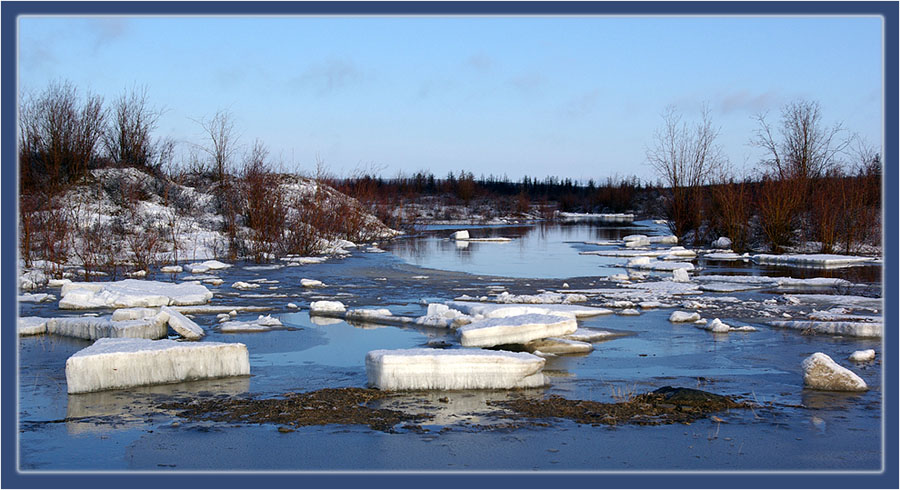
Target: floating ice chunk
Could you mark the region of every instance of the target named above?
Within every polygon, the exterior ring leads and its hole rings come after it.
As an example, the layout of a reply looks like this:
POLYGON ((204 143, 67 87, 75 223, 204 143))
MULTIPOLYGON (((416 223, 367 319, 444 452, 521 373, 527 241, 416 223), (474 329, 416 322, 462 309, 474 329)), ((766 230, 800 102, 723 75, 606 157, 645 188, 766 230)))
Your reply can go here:
MULTIPOLYGON (((660 250, 624 250, 618 249, 616 250, 600 250, 579 252, 579 255, 591 255, 609 257, 641 257, 639 256, 656 257, 662 255, 664 252, 660 250)), ((588 244, 596 244, 596 242, 584 242, 588 244)))
POLYGON ((233 283, 231 287, 235 289, 244 290, 249 290, 259 288, 260 284, 244 282, 245 281, 238 281, 233 283))
POLYGON ((49 319, 35 316, 23 317, 18 318, 18 335, 23 336, 38 335, 47 333, 46 325, 49 319))
POLYGON ((46 293, 25 293, 18 296, 18 302, 30 302, 39 303, 49 301, 53 301, 56 299, 54 295, 46 293))
POLYGON ((235 315, 239 312, 260 312, 272 310, 274 308, 267 306, 244 306, 222 305, 198 305, 194 306, 174 306, 171 308, 183 314, 213 314, 226 312, 235 315))
POLYGON ((107 317, 69 317, 49 319, 46 324, 47 332, 51 334, 91 340, 103 338, 132 338, 155 339, 163 338, 167 335, 166 318, 161 316, 132 320, 114 321, 107 317))
POLYGON ((673 281, 678 282, 685 283, 690 281, 690 277, 685 269, 675 269, 673 272, 673 281))
POLYGON ((180 273, 183 271, 183 267, 178 265, 171 265, 169 266, 165 266, 160 268, 160 272, 165 273, 180 273))
POLYGON ((617 273, 619 274, 614 274, 610 276, 609 277, 610 280, 617 281, 628 281, 630 277, 626 274, 622 273, 617 273))
POLYGON ((325 262, 328 259, 325 257, 293 257, 289 256, 279 259, 290 263, 287 265, 300 265, 317 264, 325 262))
POLYGON ((867 362, 871 361, 875 359, 876 354, 874 349, 867 349, 853 352, 849 357, 849 360, 856 362, 867 362))
POLYGON ((826 254, 785 254, 781 255, 760 254, 752 256, 753 261, 760 264, 773 264, 793 266, 798 267, 821 268, 838 268, 864 264, 872 261, 872 257, 864 257, 844 255, 826 254))
POLYGON ((310 303, 310 315, 329 316, 333 316, 338 315, 343 316, 346 310, 346 308, 344 304, 338 301, 318 301, 310 303))
POLYGON ((883 302, 882 298, 875 298, 859 296, 845 295, 809 294, 795 294, 791 295, 783 295, 784 299, 793 304, 814 304, 826 306, 836 306, 865 308, 878 310, 883 308, 883 302))
POLYGON ((648 257, 638 257, 628 261, 625 267, 629 268, 633 268, 660 271, 672 271, 679 269, 694 270, 695 266, 689 262, 666 261, 656 260, 652 260, 648 257))
POLYGON ((685 247, 677 246, 671 248, 663 254, 662 254, 657 257, 661 260, 675 260, 695 258, 698 255, 693 250, 689 250, 684 248, 685 247))
POLYGON ((142 278, 146 277, 148 271, 144 270, 138 270, 136 271, 128 272, 127 271, 126 276, 130 278, 142 278))
POLYGON ((727 237, 720 237, 712 243, 712 247, 716 249, 730 249, 732 245, 731 239, 727 237))
POLYGON ((212 297, 212 293, 202 285, 189 283, 175 284, 162 282, 127 279, 122 281, 97 283, 79 283, 75 282, 67 284, 62 287, 59 305, 61 309, 148 307, 175 305, 193 305, 207 303, 212 297))
POLYGON ((670 315, 669 320, 670 322, 677 323, 696 322, 700 320, 701 318, 700 314, 695 312, 690 313, 682 311, 675 311, 670 315))
POLYGON ((469 238, 464 241, 471 242, 482 242, 489 243, 493 242, 500 243, 504 243, 511 242, 513 238, 503 237, 484 237, 480 238, 469 238))
POLYGON ((201 327, 178 311, 168 307, 163 307, 159 310, 161 315, 166 315, 168 325, 180 335, 186 339, 193 340, 197 340, 203 337, 205 333, 201 327))
POLYGON ((545 360, 532 354, 474 349, 406 349, 402 350, 377 350, 369 352, 366 357, 366 370, 369 385, 382 390, 419 390, 509 389, 544 386, 547 382, 541 372, 545 360))
POLYGON ((574 333, 560 337, 560 338, 570 340, 584 342, 596 342, 606 340, 617 337, 624 336, 621 334, 603 330, 600 330, 578 327, 574 333))
POLYGON ((500 318, 527 314, 566 315, 576 318, 584 318, 602 315, 608 315, 613 313, 611 309, 574 305, 541 304, 505 305, 480 302, 458 301, 444 303, 449 307, 473 317, 479 316, 487 318, 500 318))
POLYGON ((534 340, 527 343, 524 346, 526 350, 533 353, 539 351, 544 353, 557 354, 578 354, 589 353, 594 349, 592 344, 587 342, 573 340, 568 338, 552 338, 534 340))
POLYGON ((324 287, 325 285, 322 281, 302 278, 300 282, 302 287, 310 288, 317 287, 324 287))
POLYGON ((120 308, 113 311, 111 317, 112 321, 136 320, 156 316, 159 312, 159 308, 148 308, 137 307, 133 308, 120 308))
POLYGON ((637 310, 632 308, 628 308, 619 312, 619 315, 624 316, 639 316, 640 314, 641 313, 637 310))
POLYGON ((461 345, 468 347, 487 347, 506 344, 523 344, 533 340, 550 337, 567 335, 576 332, 577 324, 573 317, 563 317, 555 315, 535 314, 526 314, 502 318, 490 318, 473 322, 465 326, 459 328, 461 345))
POLYGON ((804 321, 790 320, 788 321, 771 321, 770 325, 777 327, 801 330, 824 334, 871 338, 881 338, 883 327, 882 323, 864 322, 838 322, 804 321))
POLYGON ((749 254, 738 254, 729 250, 725 252, 716 252, 706 253, 702 256, 707 260, 730 261, 749 260, 749 254))
POLYGON ((449 328, 455 328, 470 323, 473 319, 459 311, 451 308, 443 304, 428 304, 426 315, 416 318, 415 323, 420 325, 427 326, 449 328))
POLYGON ((219 278, 208 278, 210 279, 205 279, 201 282, 206 283, 214 286, 218 286, 224 283, 224 280, 223 280, 219 278))
POLYGON ((244 344, 204 342, 196 343, 177 342, 169 340, 123 339, 100 339, 92 345, 72 355, 66 362, 67 392, 72 394, 153 384, 161 384, 219 377, 250 375, 249 353, 244 344))
POLYGON ((723 322, 717 318, 709 321, 703 326, 698 326, 698 328, 702 328, 709 331, 716 333, 726 333, 731 331, 731 327, 723 322))
POLYGON ((645 247, 650 245, 650 241, 647 236, 643 235, 630 235, 623 238, 625 248, 645 247))
POLYGON ((450 239, 453 240, 469 240, 470 236, 469 237, 469 232, 466 230, 460 230, 451 234, 450 239))
POLYGON ((618 213, 614 214, 606 213, 599 214, 591 213, 581 213, 559 212, 557 215, 559 219, 566 222, 585 221, 592 221, 606 223, 630 223, 634 221, 634 215, 618 213))
POLYGON ((50 279, 47 284, 48 287, 60 288, 67 284, 72 283, 71 279, 68 279, 64 278, 62 279, 50 279))
POLYGON ((299 308, 298 305, 292 302, 289 302, 286 306, 286 307, 291 309, 295 309, 299 308))
POLYGON ((569 304, 573 303, 586 302, 588 298, 580 294, 566 294, 547 292, 534 295, 513 295, 504 291, 495 298, 496 303, 513 304, 569 304))
POLYGON ((850 370, 839 365, 829 356, 818 351, 801 362, 804 373, 804 383, 807 387, 818 390, 837 391, 864 391, 868 389, 864 380, 850 370))
POLYGON ((204 262, 185 265, 183 269, 193 273, 201 273, 206 272, 210 270, 218 270, 225 269, 231 267, 231 264, 226 264, 216 260, 209 260, 204 262))
POLYGON ((269 315, 259 315, 258 319, 251 321, 227 321, 219 327, 220 332, 225 333, 250 332, 263 332, 283 328, 283 324, 280 320, 269 315))

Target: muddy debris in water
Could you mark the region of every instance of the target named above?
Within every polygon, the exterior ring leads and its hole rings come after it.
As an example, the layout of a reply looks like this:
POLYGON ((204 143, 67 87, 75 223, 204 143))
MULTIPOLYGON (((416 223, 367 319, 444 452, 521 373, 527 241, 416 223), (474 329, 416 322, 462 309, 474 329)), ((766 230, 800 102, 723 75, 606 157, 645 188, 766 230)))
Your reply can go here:
POLYGON ((390 432, 398 423, 430 419, 431 415, 407 413, 395 410, 371 408, 365 405, 374 400, 389 397, 390 393, 372 389, 354 388, 324 389, 303 393, 287 393, 282 398, 264 399, 222 398, 166 403, 159 408, 177 411, 179 416, 193 420, 208 420, 221 422, 266 423, 279 425, 279 431, 285 433, 302 426, 335 424, 356 425, 366 425, 375 430, 390 432))
POLYGON ((539 399, 525 398, 494 402, 490 404, 512 411, 512 417, 538 418, 542 419, 553 418, 570 419, 578 423, 591 424, 618 425, 622 424, 653 425, 680 423, 688 424, 709 414, 734 409, 751 408, 749 404, 735 401, 728 397, 690 388, 674 388, 666 386, 653 392, 632 396, 616 403, 607 403, 585 400, 573 400, 554 395, 539 399))

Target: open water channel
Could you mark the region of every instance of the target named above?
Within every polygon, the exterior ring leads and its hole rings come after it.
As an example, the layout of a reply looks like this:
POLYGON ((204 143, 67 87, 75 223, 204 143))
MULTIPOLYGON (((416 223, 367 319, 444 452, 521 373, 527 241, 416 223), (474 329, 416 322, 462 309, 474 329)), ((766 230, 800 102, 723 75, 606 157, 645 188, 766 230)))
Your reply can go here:
MULTIPOLYGON (((737 301, 713 304, 702 316, 757 327, 756 332, 719 334, 667 320, 673 308, 643 309, 638 316, 609 315, 580 320, 578 325, 628 334, 595 345, 590 354, 548 357, 544 371, 551 381, 546 388, 505 391, 414 392, 379 403, 435 416, 413 431, 399 426, 387 433, 361 425, 310 426, 283 433, 275 425, 213 422, 187 419, 159 406, 169 401, 223 396, 269 398, 292 392, 367 385, 364 357, 369 350, 422 347, 440 340, 455 344, 455 333, 446 329, 347 324, 343 321, 309 318, 308 303, 322 299, 343 301, 347 306, 388 308, 396 315, 424 315, 427 304, 506 291, 513 294, 619 287, 605 277, 623 272, 624 258, 578 255, 582 251, 604 249, 584 242, 620 239, 627 234, 665 234, 662 227, 645 221, 628 227, 535 224, 497 227, 434 227, 416 236, 378 244, 385 252, 361 246, 346 257, 295 267, 241 263, 216 273, 225 283, 211 288, 215 305, 269 306, 288 329, 267 332, 229 334, 218 332, 215 315, 195 315, 194 320, 208 332, 203 341, 246 343, 250 354, 251 376, 73 395, 66 395, 65 360, 91 342, 54 336, 20 337, 18 362, 19 468, 24 471, 66 471, 149 470, 158 472, 272 470, 576 471, 704 470, 878 471, 882 465, 882 346, 880 340, 821 335, 768 326, 772 317, 813 307, 783 302, 784 291, 771 289, 703 294, 691 300, 727 295, 737 301), (548 419, 541 424, 509 425, 490 403, 514 397, 543 397, 549 395, 606 402, 669 385, 696 388, 753 402, 757 408, 726 411, 691 423, 654 426, 580 424, 564 419, 548 419), (822 392, 804 389, 800 363, 813 352, 824 352, 862 377, 871 389, 861 393, 822 392), (510 243, 474 242, 464 245, 446 239, 452 230, 466 228, 475 237, 510 237, 510 243), (876 361, 852 365, 846 357, 856 350, 876 349, 876 361), (232 289, 231 283, 265 278, 274 282, 249 292, 232 289), (312 289, 300 287, 300 278, 323 280, 325 287, 312 289)), ((761 267, 745 262, 708 262, 700 258, 693 274, 718 274, 843 277, 856 284, 851 291, 804 291, 833 294, 880 296, 880 266, 856 267, 826 271, 761 267)), ((20 315, 47 317, 84 314, 57 309, 57 302, 20 304, 20 315)), ((156 273, 151 279, 171 281, 187 276, 156 273)), ((603 304, 601 296, 593 296, 585 305, 603 304)), ((254 319, 258 313, 245 313, 236 319, 254 319)), ((818 308, 842 306, 836 301, 818 308)), ((648 276, 672 276, 664 271, 648 276)))

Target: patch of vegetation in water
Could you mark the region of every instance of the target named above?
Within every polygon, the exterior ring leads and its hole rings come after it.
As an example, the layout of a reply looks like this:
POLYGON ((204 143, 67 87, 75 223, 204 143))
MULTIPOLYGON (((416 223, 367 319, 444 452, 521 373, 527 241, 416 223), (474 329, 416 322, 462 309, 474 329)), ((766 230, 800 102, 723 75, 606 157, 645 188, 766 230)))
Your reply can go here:
POLYGON ((750 408, 749 404, 735 401, 728 397, 690 388, 674 388, 666 386, 653 392, 631 396, 625 396, 623 400, 615 403, 607 403, 585 400, 571 400, 554 394, 542 399, 521 398, 505 401, 492 402, 491 404, 513 411, 513 416, 542 419, 557 418, 570 419, 578 423, 613 425, 627 424, 646 425, 658 425, 678 423, 688 424, 707 415, 732 409, 750 408))
POLYGON ((412 414, 395 410, 371 408, 365 405, 371 401, 391 396, 390 393, 372 389, 354 388, 329 388, 303 393, 286 393, 283 398, 263 399, 243 399, 239 398, 198 400, 187 402, 178 401, 165 404, 159 408, 176 410, 181 417, 193 420, 208 420, 220 422, 261 423, 279 424, 279 432, 289 432, 298 427, 329 424, 366 425, 375 430, 390 432, 398 423, 428 419, 428 414, 412 414))

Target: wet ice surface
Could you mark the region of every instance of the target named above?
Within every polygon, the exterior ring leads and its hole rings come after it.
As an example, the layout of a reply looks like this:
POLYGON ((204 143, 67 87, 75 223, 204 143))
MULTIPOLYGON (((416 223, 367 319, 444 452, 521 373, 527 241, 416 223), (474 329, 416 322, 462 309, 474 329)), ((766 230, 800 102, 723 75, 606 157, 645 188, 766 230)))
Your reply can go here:
MULTIPOLYGON (((389 254, 355 251, 351 257, 295 267, 262 270, 249 263, 209 273, 225 279, 222 285, 208 288, 215 294, 211 305, 273 307, 267 314, 280 319, 286 328, 267 332, 220 333, 215 313, 193 315, 193 320, 208 333, 203 341, 245 343, 250 353, 251 376, 66 396, 65 360, 91 342, 54 336, 20 337, 20 463, 23 470, 335 470, 358 469, 399 470, 623 470, 646 469, 703 470, 784 470, 879 469, 881 462, 881 340, 817 335, 769 327, 754 309, 729 308, 724 316, 721 305, 698 310, 707 320, 718 317, 731 326, 754 325, 759 331, 719 334, 667 321, 674 308, 644 309, 639 316, 609 315, 579 320, 579 327, 628 334, 595 344, 591 354, 547 357, 545 370, 550 387, 517 391, 414 392, 379 403, 435 414, 422 431, 376 432, 365 426, 310 426, 283 435, 274 425, 245 425, 186 420, 156 407, 174 398, 206 396, 274 397, 284 393, 366 385, 365 355, 370 350, 420 348, 435 342, 458 343, 452 330, 351 324, 340 320, 309 318, 308 303, 318 300, 338 300, 350 307, 385 307, 397 315, 424 316, 428 302, 446 302, 462 295, 535 294, 542 290, 616 288, 598 264, 605 258, 577 255, 600 247, 561 242, 546 245, 548 250, 566 251, 567 268, 588 271, 577 278, 506 279, 481 273, 471 275, 417 267, 389 254), (542 396, 550 394, 608 402, 630 392, 641 393, 667 385, 697 388, 767 405, 762 408, 717 414, 724 422, 707 419, 689 425, 596 427, 560 420, 549 420, 550 426, 483 429, 503 422, 485 402, 515 396, 542 396), (861 376, 871 389, 862 393, 830 393, 804 389, 801 362, 813 352, 824 352, 861 376), (854 351, 875 349, 876 360, 858 364, 845 361, 854 351), (250 292, 232 288, 232 283, 269 280, 250 292), (326 287, 311 289, 300 287, 300 278, 320 279, 326 287)), ((741 263, 708 263, 696 260, 704 274, 828 276, 865 284, 852 294, 880 289, 877 268, 865 267, 815 273, 741 263)), ((698 301, 725 295, 756 302, 783 297, 784 292, 763 289, 688 297, 698 301)), ((62 311, 55 302, 20 304, 22 316, 79 316, 82 312, 62 311)), ((775 306, 800 318, 798 311, 813 312, 810 304, 791 305, 781 301, 775 306)), ((572 233, 598 241, 596 227, 584 226, 572 233)), ((238 312, 235 321, 256 320, 260 312, 238 312)), ((511 244, 473 243, 468 246, 503 247, 511 244)), ((497 228, 497 236, 514 236, 508 229, 497 228)), ((171 275, 158 274, 148 279, 171 280, 171 275)), ((634 233, 633 228, 613 232, 622 236, 634 233)))

